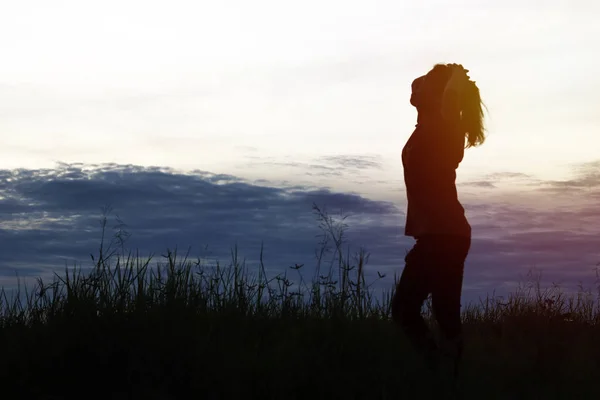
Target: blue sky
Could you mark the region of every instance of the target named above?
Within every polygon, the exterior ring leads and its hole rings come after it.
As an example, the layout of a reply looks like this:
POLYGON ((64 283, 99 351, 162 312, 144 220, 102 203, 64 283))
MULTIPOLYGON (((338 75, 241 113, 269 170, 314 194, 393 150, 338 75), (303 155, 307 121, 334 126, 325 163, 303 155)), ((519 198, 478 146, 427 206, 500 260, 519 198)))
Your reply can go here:
POLYGON ((412 242, 403 236, 405 196, 399 152, 413 130, 417 112, 409 105, 410 83, 438 62, 459 62, 469 69, 488 107, 488 141, 480 148, 467 150, 458 172, 459 194, 473 228, 473 249, 467 263, 464 292, 468 295, 510 287, 531 267, 541 268, 549 280, 593 281, 595 264, 600 260, 598 243, 600 166, 599 114, 600 62, 595 52, 600 5, 593 1, 512 1, 399 2, 395 1, 227 1, 106 1, 101 2, 43 1, 6 2, 0 6, 0 44, 4 56, 0 68, 0 126, 2 130, 0 222, 4 258, 0 259, 2 282, 12 285, 15 269, 33 276, 64 268, 64 260, 87 261, 96 248, 98 210, 108 201, 130 228, 132 246, 160 253, 168 246, 213 246, 215 255, 244 238, 242 250, 254 257, 263 238, 275 269, 313 255, 315 223, 310 226, 312 198, 333 209, 344 203, 355 216, 355 228, 349 230, 354 246, 366 245, 371 252, 372 270, 401 271, 401 258, 412 242), (243 200, 250 194, 270 212, 243 200), (198 200, 218 193, 222 202, 198 200), (295 187, 296 195, 281 195, 295 187), (231 200, 236 207, 222 209, 231 200))

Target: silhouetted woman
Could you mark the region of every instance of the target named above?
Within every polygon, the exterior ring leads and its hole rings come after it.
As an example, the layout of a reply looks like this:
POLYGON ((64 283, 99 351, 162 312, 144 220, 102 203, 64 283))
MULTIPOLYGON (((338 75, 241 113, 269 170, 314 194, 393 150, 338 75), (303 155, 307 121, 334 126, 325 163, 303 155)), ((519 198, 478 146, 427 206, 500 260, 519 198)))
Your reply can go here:
POLYGON ((465 148, 480 145, 484 142, 483 113, 479 90, 460 64, 438 64, 430 71, 412 82, 411 104, 418 109, 417 126, 402 151, 402 158, 408 202, 406 220, 405 235, 414 237, 417 241, 405 258, 405 265, 392 302, 393 320, 399 323, 415 347, 425 356, 431 367, 437 367, 440 355, 439 349, 421 314, 421 308, 428 295, 432 294, 432 308, 442 334, 442 349, 455 360, 455 377, 462 354, 462 331, 460 315, 460 305, 464 265, 471 243, 471 227, 465 216, 464 209, 458 199, 455 183, 456 169, 463 158, 465 148))

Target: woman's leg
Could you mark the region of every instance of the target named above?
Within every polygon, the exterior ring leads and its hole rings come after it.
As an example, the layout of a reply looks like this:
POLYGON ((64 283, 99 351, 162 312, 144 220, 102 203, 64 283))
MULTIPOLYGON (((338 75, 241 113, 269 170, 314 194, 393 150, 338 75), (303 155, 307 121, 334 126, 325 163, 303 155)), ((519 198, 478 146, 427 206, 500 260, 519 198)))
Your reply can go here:
POLYGON ((445 348, 455 360, 455 374, 458 374, 458 365, 462 356, 463 345, 461 315, 461 296, 465 261, 470 247, 470 238, 457 236, 440 236, 436 238, 435 248, 431 250, 436 261, 435 266, 436 270, 434 273, 435 277, 432 283, 432 308, 445 343, 445 348))
POLYGON ((429 328, 421 315, 421 310, 424 302, 432 289, 429 271, 432 267, 428 261, 430 244, 428 237, 420 237, 405 258, 405 266, 397 286, 392 302, 392 318, 402 329, 418 352, 424 355, 432 364, 436 364, 437 346, 429 328))

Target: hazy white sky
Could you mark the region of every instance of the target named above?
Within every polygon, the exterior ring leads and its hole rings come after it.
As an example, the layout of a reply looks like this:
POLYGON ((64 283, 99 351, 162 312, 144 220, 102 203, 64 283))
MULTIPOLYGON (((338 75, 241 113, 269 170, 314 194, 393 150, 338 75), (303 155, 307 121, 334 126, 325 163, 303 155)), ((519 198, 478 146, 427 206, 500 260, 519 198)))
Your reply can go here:
POLYGON ((400 151, 414 127, 416 112, 408 103, 411 82, 437 62, 458 62, 470 69, 489 108, 489 141, 481 148, 467 151, 458 180, 498 171, 530 173, 544 179, 558 179, 568 173, 571 163, 593 161, 599 158, 600 60, 597 55, 600 35, 600 4, 595 1, 444 1, 352 0, 257 1, 39 1, 2 2, 0 9, 0 127, 3 137, 0 168, 51 167, 57 162, 113 162, 201 169, 251 178, 303 180, 306 169, 282 166, 274 168, 272 162, 310 162, 316 157, 336 155, 366 155, 376 157, 386 166, 371 174, 373 180, 396 182, 402 174, 400 151))

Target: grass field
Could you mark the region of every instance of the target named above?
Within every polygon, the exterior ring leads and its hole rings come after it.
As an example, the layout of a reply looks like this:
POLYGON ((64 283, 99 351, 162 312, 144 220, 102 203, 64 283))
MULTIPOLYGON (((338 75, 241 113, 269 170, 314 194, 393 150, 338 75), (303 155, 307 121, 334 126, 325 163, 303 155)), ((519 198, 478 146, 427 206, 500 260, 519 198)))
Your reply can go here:
MULTIPOLYGON (((302 266, 295 266, 284 274, 268 278, 262 260, 257 268, 248 269, 233 249, 230 266, 208 267, 169 251, 164 262, 151 267, 151 260, 104 249, 104 240, 92 270, 71 269, 47 284, 41 280, 25 293, 26 302, 0 292, 0 375, 3 398, 60 399, 64 398, 139 399, 398 399, 445 398, 445 379, 428 373, 390 318, 391 287, 378 301, 364 278, 368 255, 361 251, 352 262, 342 251, 343 228, 317 209, 323 231, 322 249, 332 248, 335 256, 326 264, 320 256, 311 282, 302 279, 302 266)), ((460 399, 600 399, 600 315, 596 293, 584 292, 567 296, 557 288, 543 289, 536 285, 523 287, 505 300, 491 299, 464 308, 465 356, 460 382, 460 399)), ((431 319, 428 306, 423 311, 431 319)))

